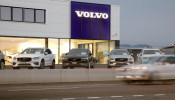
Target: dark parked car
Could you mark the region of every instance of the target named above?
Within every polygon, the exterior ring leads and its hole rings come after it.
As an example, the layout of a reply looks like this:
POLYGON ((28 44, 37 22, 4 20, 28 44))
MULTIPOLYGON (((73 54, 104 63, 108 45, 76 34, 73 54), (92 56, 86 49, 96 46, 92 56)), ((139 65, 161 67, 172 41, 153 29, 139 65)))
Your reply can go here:
POLYGON ((62 65, 63 69, 71 68, 72 69, 75 67, 80 67, 89 68, 93 68, 93 63, 94 65, 93 60, 93 58, 91 53, 90 50, 86 49, 73 49, 63 57, 62 62, 63 64, 62 65))
POLYGON ((2 51, 0 49, 0 69, 4 69, 5 67, 5 57, 2 51))

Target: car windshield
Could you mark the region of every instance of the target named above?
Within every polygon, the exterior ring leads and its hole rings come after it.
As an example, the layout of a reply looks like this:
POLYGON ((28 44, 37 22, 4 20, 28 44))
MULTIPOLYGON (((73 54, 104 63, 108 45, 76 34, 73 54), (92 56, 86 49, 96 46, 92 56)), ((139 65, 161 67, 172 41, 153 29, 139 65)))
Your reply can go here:
POLYGON ((145 64, 155 64, 153 63, 159 62, 160 59, 164 57, 160 56, 154 56, 152 57, 143 57, 142 62, 140 63, 145 64))
POLYGON ((20 54, 43 54, 44 53, 44 49, 26 49, 20 54))
POLYGON ((129 52, 126 50, 112 50, 110 55, 129 55, 129 52))
POLYGON ((163 54, 159 51, 161 50, 144 50, 143 54, 145 55, 152 54, 163 54))
POLYGON ((72 49, 74 50, 69 50, 71 51, 67 54, 70 55, 88 55, 88 50, 82 49, 72 49))
POLYGON ((163 57, 156 62, 163 63, 175 64, 175 57, 169 56, 167 57, 163 57))

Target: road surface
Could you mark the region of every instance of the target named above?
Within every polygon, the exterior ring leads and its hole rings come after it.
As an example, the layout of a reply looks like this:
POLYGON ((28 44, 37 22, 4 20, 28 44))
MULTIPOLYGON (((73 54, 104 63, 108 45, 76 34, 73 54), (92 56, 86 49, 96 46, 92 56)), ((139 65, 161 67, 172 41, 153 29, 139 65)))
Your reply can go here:
POLYGON ((45 84, 31 84, 11 85, 0 85, 0 100, 175 100, 175 84, 165 84, 167 85, 159 84, 148 85, 138 84, 134 84, 130 85, 119 82, 94 82, 88 83, 82 82, 84 83, 65 83, 45 84))

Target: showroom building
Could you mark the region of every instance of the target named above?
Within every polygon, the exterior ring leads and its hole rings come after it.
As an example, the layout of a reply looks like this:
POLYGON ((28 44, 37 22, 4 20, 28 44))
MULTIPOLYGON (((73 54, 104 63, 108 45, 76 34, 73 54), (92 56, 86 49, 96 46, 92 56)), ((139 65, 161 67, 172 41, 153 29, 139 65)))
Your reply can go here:
POLYGON ((60 58, 71 49, 76 48, 86 48, 90 50, 93 54, 93 56, 99 58, 99 64, 106 64, 107 62, 108 54, 112 49, 119 48, 120 40, 120 7, 116 5, 105 4, 86 2, 81 2, 61 0, 0 0, 0 48, 6 56, 7 64, 11 64, 11 59, 16 55, 25 49, 29 47, 47 47, 51 49, 56 58, 56 64, 61 63, 60 58))

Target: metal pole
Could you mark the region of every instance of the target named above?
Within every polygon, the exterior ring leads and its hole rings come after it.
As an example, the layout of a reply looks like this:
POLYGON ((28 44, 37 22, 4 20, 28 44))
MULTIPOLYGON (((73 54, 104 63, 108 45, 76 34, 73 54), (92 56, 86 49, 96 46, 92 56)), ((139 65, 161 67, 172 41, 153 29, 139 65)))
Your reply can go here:
POLYGON ((173 46, 174 46, 174 55, 175 53, 175 42, 173 46))

